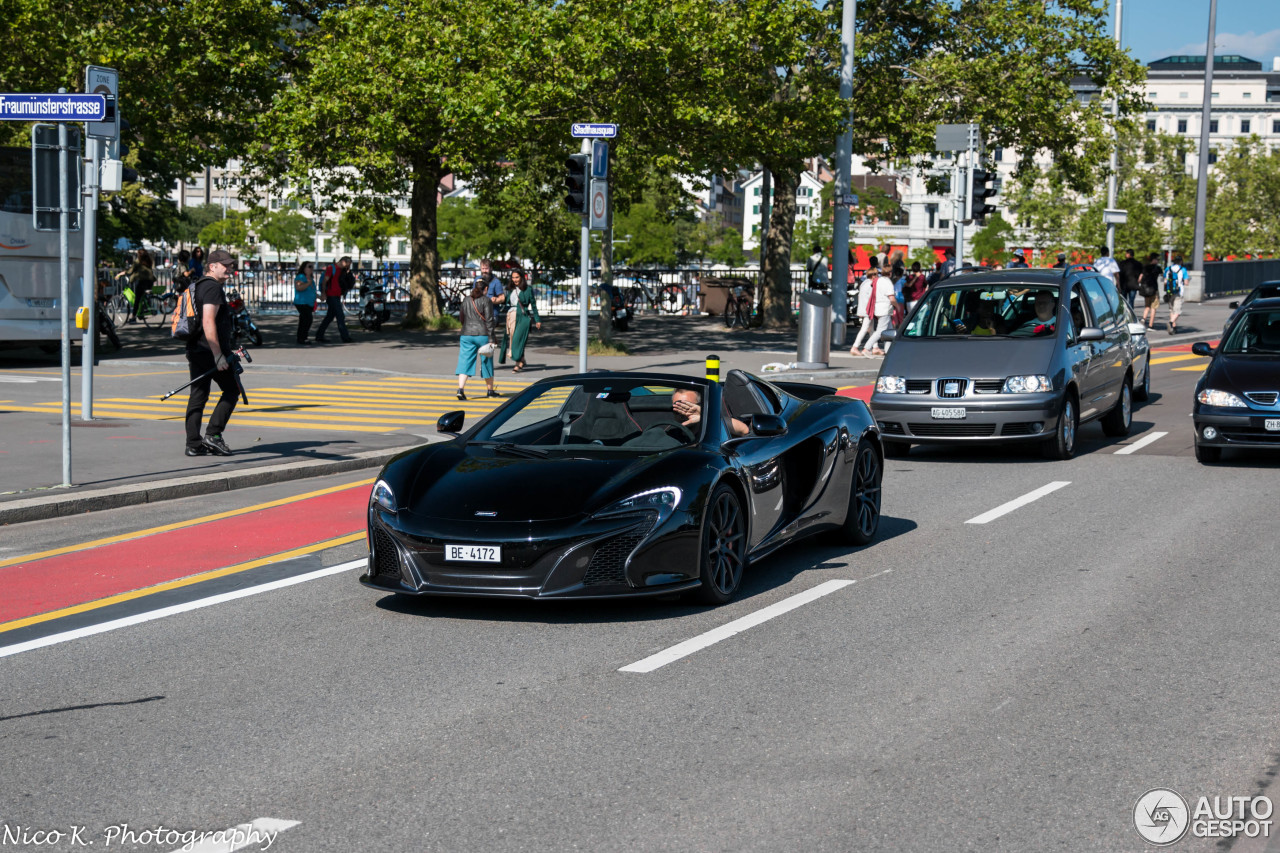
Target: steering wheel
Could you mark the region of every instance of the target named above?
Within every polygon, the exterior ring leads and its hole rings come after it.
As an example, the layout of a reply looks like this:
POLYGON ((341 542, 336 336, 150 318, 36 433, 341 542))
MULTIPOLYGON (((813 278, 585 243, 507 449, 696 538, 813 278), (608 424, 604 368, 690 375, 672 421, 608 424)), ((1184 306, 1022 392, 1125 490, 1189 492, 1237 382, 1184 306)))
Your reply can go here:
POLYGON ((646 434, 652 431, 659 430, 664 434, 684 444, 692 444, 696 439, 692 430, 682 424, 676 423, 659 423, 648 427, 645 431, 646 434))

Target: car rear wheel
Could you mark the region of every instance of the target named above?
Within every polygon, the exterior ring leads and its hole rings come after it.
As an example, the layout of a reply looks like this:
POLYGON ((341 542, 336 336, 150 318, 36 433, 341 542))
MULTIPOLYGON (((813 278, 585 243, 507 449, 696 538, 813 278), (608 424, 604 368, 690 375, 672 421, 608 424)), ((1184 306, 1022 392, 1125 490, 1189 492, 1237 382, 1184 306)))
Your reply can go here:
POLYGON ((911 442, 901 442, 889 440, 881 440, 885 458, 905 458, 910 454, 911 446, 911 442))
POLYGON ((1197 443, 1194 448, 1195 454, 1197 461, 1203 464, 1210 464, 1220 462, 1223 448, 1217 446, 1203 445, 1197 443))
POLYGON ((1074 395, 1067 394, 1064 399, 1055 435, 1044 443, 1042 447, 1043 454, 1046 458, 1058 460, 1066 460, 1071 458, 1075 455, 1076 436, 1078 425, 1078 415, 1074 395))
POLYGON ((1144 371, 1144 377, 1140 386, 1134 389, 1133 398, 1136 402, 1146 402, 1150 399, 1151 374, 1150 355, 1148 354, 1144 371))
POLYGON ((739 590, 746 566, 747 533, 746 522, 737 494, 729 486, 721 484, 714 491, 708 504, 704 520, 700 559, 700 577, 702 584, 694 596, 704 604, 721 605, 729 602, 739 590))
POLYGON ((846 540, 855 545, 867 545, 873 540, 877 532, 881 514, 881 505, 883 466, 878 454, 870 442, 864 438, 859 441, 855 456, 850 496, 843 528, 846 540))
POLYGON ((1133 395, 1131 378, 1126 376, 1121 389, 1120 397, 1114 408, 1101 419, 1101 424, 1105 434, 1114 437, 1122 437, 1129 434, 1132 421, 1132 403, 1133 395))

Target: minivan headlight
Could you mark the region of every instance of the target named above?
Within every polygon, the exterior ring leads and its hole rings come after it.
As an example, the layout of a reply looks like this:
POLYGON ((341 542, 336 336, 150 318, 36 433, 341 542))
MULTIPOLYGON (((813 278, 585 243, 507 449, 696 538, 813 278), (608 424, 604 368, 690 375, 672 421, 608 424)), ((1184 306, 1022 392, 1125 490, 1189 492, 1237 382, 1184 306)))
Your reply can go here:
POLYGON ((907 393, 905 377, 899 376, 882 376, 877 378, 875 389, 878 393, 903 394, 907 393))
POLYGON ((1008 377, 1005 381, 1003 388, 1003 393, 1040 393, 1052 391, 1053 387, 1051 379, 1044 375, 1018 375, 1008 377))
POLYGON ((1206 388, 1198 392, 1196 399, 1202 404, 1217 407, 1242 407, 1247 408, 1247 404, 1237 396, 1229 392, 1206 388))

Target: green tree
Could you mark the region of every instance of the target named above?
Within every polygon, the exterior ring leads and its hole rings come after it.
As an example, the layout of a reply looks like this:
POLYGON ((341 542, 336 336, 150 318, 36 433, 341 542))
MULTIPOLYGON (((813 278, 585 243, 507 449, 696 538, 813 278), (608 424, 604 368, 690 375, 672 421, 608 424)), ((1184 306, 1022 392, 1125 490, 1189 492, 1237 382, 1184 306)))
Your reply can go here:
POLYGON ((1238 141, 1220 153, 1212 179, 1213 189, 1212 202, 1207 208, 1205 240, 1207 251, 1217 257, 1250 254, 1280 254, 1280 152, 1269 150, 1266 144, 1255 135, 1238 141))
POLYGON ((299 253, 303 248, 312 246, 315 235, 315 229, 312 220, 294 211, 287 210, 271 211, 259 210, 257 216, 251 218, 252 224, 259 239, 272 247, 276 254, 278 264, 282 262, 282 254, 290 254, 299 253))
POLYGON ((374 254, 380 262, 388 252, 391 239, 404 233, 405 225, 403 218, 395 213, 388 201, 363 199, 361 204, 348 207, 339 218, 335 235, 345 243, 356 247, 359 261, 365 251, 374 254))
POLYGON ((974 232, 972 239, 973 257, 982 263, 991 262, 1006 264, 1011 256, 1007 249, 1008 240, 1014 233, 1014 227, 997 211, 989 219, 986 225, 974 232))
POLYGON ((175 242, 194 244, 199 243, 199 234, 208 226, 222 219, 223 215, 221 205, 215 204, 202 204, 187 207, 180 211, 180 215, 175 242))
POLYGON ((249 237, 249 219, 244 213, 237 211, 229 211, 227 217, 216 221, 202 229, 198 236, 199 244, 209 247, 218 247, 239 251, 245 255, 256 254, 257 246, 249 237))

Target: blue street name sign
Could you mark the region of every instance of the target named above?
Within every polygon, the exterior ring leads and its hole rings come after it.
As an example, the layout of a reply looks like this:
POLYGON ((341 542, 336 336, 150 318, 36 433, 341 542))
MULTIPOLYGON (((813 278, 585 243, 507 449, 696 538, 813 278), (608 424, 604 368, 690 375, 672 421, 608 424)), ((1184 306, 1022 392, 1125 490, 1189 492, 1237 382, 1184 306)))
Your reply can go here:
POLYGON ((572 137, 577 138, 616 138, 618 125, 610 123, 574 123, 572 127, 572 137))
POLYGON ((103 94, 86 94, 76 93, 56 94, 0 94, 0 120, 13 121, 52 121, 75 122, 102 121, 107 116, 106 99, 103 94))

